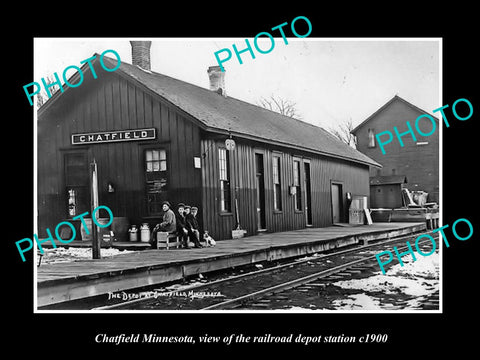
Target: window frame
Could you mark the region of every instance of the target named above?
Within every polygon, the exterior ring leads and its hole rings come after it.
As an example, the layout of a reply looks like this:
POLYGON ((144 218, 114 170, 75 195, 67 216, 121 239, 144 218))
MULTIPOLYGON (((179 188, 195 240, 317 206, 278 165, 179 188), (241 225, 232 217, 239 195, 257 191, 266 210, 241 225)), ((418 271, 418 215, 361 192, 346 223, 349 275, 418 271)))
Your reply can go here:
POLYGON ((304 209, 303 208, 302 184, 302 170, 301 172, 302 166, 302 159, 298 157, 294 157, 292 163, 293 167, 292 172, 292 181, 293 185, 296 189, 295 195, 293 196, 294 198, 294 209, 296 213, 302 213, 304 209), (298 184, 295 183, 296 162, 297 164, 298 162, 298 177, 297 175, 298 180, 298 184))
POLYGON ((281 213, 283 210, 283 205, 282 182, 282 171, 281 173, 282 165, 282 157, 283 157, 281 153, 272 153, 272 179, 273 199, 272 203, 273 207, 273 211, 276 213, 281 213), (275 166, 277 169, 277 177, 278 183, 276 183, 275 174, 275 166), (276 159, 278 162, 276 167, 275 165, 276 159))
POLYGON ((164 148, 149 148, 145 149, 145 171, 148 172, 157 172, 168 171, 168 165, 167 160, 166 149, 164 148), (150 151, 158 151, 158 159, 153 159, 153 152, 152 155, 152 159, 148 160, 146 154, 150 151), (155 162, 158 162, 159 170, 153 170, 155 162), (149 171, 148 166, 150 164, 152 164, 152 170, 149 171), (165 165, 165 169, 163 171, 162 168, 162 163, 166 164, 165 165), (162 153, 165 153, 165 157, 163 159, 161 156, 162 153))
POLYGON ((368 128, 367 131, 368 140, 367 147, 370 148, 376 148, 377 146, 376 147, 375 129, 371 128, 368 128), (372 144, 373 142, 373 146, 372 144))
MULTIPOLYGON (((164 144, 152 144, 143 147, 142 155, 143 171, 144 177, 145 205, 146 217, 157 217, 163 213, 161 203, 163 202, 162 195, 167 194, 166 199, 168 195, 170 181, 169 160, 169 148, 164 144), (153 177, 156 172, 159 179, 165 179, 166 185, 161 187, 159 192, 150 192, 150 184, 154 183, 157 179, 149 180, 149 175, 153 177), (158 159, 153 159, 153 153, 152 156, 152 160, 147 160, 147 151, 159 151, 158 159), (159 164, 159 170, 149 170, 148 167, 149 162, 153 164, 157 160, 159 164), (161 163, 165 161, 165 170, 161 170, 162 168, 161 163), (160 158, 163 151, 165 154, 165 159, 160 158), (151 197, 155 198, 154 202, 149 201, 151 197)), ((152 169, 155 167, 152 164, 152 169)))
POLYGON ((219 211, 221 215, 228 215, 232 214, 232 198, 231 159, 231 155, 229 150, 225 147, 219 146, 217 153, 218 177, 219 185, 218 189, 219 193, 219 211), (225 152, 225 158, 221 157, 221 152, 225 152), (222 166, 221 160, 225 162, 224 166, 222 166), (228 194, 228 198, 224 196, 228 194), (225 175, 225 178, 222 176, 225 175), (224 205, 227 204, 228 206, 224 205))

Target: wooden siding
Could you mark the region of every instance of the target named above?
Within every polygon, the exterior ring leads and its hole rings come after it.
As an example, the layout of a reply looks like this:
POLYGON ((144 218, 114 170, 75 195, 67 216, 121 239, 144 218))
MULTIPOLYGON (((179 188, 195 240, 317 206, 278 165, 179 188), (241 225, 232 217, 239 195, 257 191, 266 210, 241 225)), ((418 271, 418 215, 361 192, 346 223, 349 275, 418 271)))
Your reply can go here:
POLYGON ((99 186, 99 203, 110 207, 116 217, 128 217, 130 223, 139 224, 147 219, 151 223, 158 222, 158 218, 146 218, 144 150, 150 147, 161 147, 167 150, 168 186, 168 200, 174 205, 181 202, 199 206, 199 220, 216 240, 231 239, 231 232, 236 226, 235 197, 238 202, 240 223, 249 236, 257 232, 255 153, 262 153, 264 161, 265 203, 265 226, 268 232, 274 232, 306 228, 306 216, 304 211, 295 211, 294 196, 289 194, 289 185, 293 184, 293 157, 301 159, 302 210, 305 208, 304 175, 304 160, 310 161, 311 181, 312 227, 322 227, 332 225, 331 192, 331 181, 342 182, 344 202, 346 192, 369 197, 368 166, 235 137, 236 149, 230 152, 231 213, 220 213, 220 200, 218 148, 223 147, 227 136, 214 134, 200 129, 195 119, 151 92, 140 84, 112 72, 95 80, 85 76, 85 80, 81 87, 68 90, 40 114, 38 124, 38 212, 39 236, 46 236, 45 228, 54 229, 57 223, 67 218, 67 200, 64 176, 64 155, 68 152, 84 152, 89 163, 95 158, 98 164, 99 186), (134 129, 155 127, 157 131, 157 140, 71 146, 70 141, 71 133, 134 129), (273 211, 273 188, 272 155, 280 155, 280 167, 282 211, 273 211), (194 157, 201 157, 201 169, 194 169, 194 157), (107 182, 114 182, 115 193, 107 193, 107 182))
POLYGON ((115 74, 112 74, 104 78, 85 82, 80 88, 70 90, 40 116, 38 124, 38 197, 39 232, 41 236, 46 236, 45 227, 53 228, 59 222, 67 218, 67 200, 64 179, 64 153, 71 152, 85 152, 90 163, 94 157, 98 165, 100 204, 110 206, 115 216, 127 216, 131 222, 137 224, 145 220, 146 212, 144 162, 144 149, 148 147, 161 147, 167 149, 168 187, 168 200, 173 204, 181 202, 192 204, 200 204, 201 169, 194 169, 194 156, 200 157, 200 141, 199 128, 178 111, 175 107, 152 96, 143 89, 115 74), (157 139, 153 140, 109 143, 110 144, 70 145, 71 133, 106 131, 143 128, 156 127, 157 139), (107 193, 107 184, 110 180, 115 186, 115 193, 107 193))
POLYGON ((220 212, 218 162, 218 147, 224 147, 225 136, 211 136, 202 140, 202 179, 203 207, 205 227, 213 237, 220 239, 231 239, 231 230, 236 228, 236 218, 234 202, 236 186, 240 223, 243 229, 247 230, 247 235, 257 234, 256 197, 256 187, 255 152, 264 154, 265 198, 265 215, 267 232, 274 232, 299 229, 306 227, 306 218, 305 211, 295 211, 294 196, 289 195, 289 185, 293 184, 293 158, 301 158, 302 209, 305 209, 305 192, 303 180, 304 160, 310 160, 311 183, 312 227, 324 227, 332 224, 331 194, 331 181, 340 181, 343 185, 344 210, 348 211, 346 201, 346 192, 350 192, 355 195, 363 195, 369 197, 368 167, 353 163, 307 153, 295 152, 288 149, 237 139, 235 150, 231 152, 231 172, 232 212, 227 214, 220 212), (280 169, 282 201, 282 211, 275 211, 273 207, 273 187, 272 158, 273 154, 280 156, 280 169))

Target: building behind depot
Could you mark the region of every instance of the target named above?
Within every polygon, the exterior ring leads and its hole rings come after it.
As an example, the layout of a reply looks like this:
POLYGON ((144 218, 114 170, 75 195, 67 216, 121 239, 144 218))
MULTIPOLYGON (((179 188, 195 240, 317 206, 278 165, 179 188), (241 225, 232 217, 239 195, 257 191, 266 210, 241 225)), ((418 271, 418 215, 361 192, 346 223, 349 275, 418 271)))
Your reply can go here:
MULTIPOLYGON (((392 186, 393 182, 397 184, 404 183, 403 187, 407 188, 411 191, 426 193, 428 202, 439 202, 440 193, 439 188, 439 130, 427 137, 417 133, 415 141, 407 132, 403 137, 404 147, 398 142, 393 142, 384 155, 377 143, 375 136, 385 130, 396 126, 401 133, 407 130, 405 122, 409 120, 412 124, 417 117, 428 113, 402 98, 396 95, 352 130, 357 139, 357 149, 382 165, 382 167, 371 167, 370 172, 372 187, 371 186, 373 207, 393 208, 402 206, 401 195, 392 186)), ((429 118, 422 118, 419 123, 420 128, 425 132, 432 127, 429 118)), ((436 124, 436 129, 440 126, 437 118, 431 117, 436 124)))
MULTIPOLYGON (((38 111, 38 185, 38 230, 40 236, 46 236, 45 230, 63 220, 72 221, 78 229, 77 238, 81 237, 80 222, 71 218, 90 210, 89 164, 95 161, 98 169, 99 203, 108 206, 115 216, 114 224, 157 224, 162 215, 162 202, 167 200, 174 206, 180 202, 198 207, 200 224, 217 240, 232 239, 232 229, 243 228, 248 236, 264 231, 273 232, 324 226, 348 221, 347 193, 369 197, 369 166, 380 166, 374 160, 341 142, 323 129, 228 96, 225 84, 225 73, 215 66, 204 69, 211 83, 206 89, 150 70, 150 41, 132 41, 132 65, 124 61, 115 72, 101 73, 98 57, 91 63, 101 76, 94 80, 91 76, 84 76, 83 86, 55 93, 38 111)), ((127 239, 126 227, 114 227, 118 239, 127 239)), ((107 66, 114 67, 117 61, 104 57, 107 66)), ((85 65, 81 70, 87 74, 91 69, 85 65)))

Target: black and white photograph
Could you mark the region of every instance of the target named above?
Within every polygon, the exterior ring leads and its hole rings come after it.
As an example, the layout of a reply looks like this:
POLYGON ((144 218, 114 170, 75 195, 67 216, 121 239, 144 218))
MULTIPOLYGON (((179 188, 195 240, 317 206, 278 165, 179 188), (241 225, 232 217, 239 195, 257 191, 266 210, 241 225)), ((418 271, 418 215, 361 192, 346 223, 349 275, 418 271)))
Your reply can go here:
MULTIPOLYGON (((275 38, 264 35, 250 42, 245 39, 142 39, 49 38, 35 39, 35 79, 42 79, 38 86, 33 83, 30 97, 37 109, 36 198, 38 248, 35 253, 36 311, 161 311, 392 312, 441 311, 441 247, 438 231, 441 207, 439 135, 443 119, 433 111, 441 107, 441 38, 353 39, 275 38)), ((467 104, 458 104, 459 115, 466 116, 467 104)))
POLYGON ((170 11, 164 3, 108 4, 108 13, 97 7, 63 5, 63 16, 57 16, 51 4, 36 4, 9 15, 14 22, 5 22, 3 68, 9 80, 4 87, 3 155, 4 231, 4 312, 6 353, 55 359, 76 356, 94 358, 263 358, 307 358, 402 356, 435 358, 453 349, 469 355, 477 340, 474 325, 479 222, 477 194, 478 78, 473 5, 457 4, 431 6, 405 3, 390 4, 299 4, 280 4, 251 7, 232 3, 184 4, 170 11))

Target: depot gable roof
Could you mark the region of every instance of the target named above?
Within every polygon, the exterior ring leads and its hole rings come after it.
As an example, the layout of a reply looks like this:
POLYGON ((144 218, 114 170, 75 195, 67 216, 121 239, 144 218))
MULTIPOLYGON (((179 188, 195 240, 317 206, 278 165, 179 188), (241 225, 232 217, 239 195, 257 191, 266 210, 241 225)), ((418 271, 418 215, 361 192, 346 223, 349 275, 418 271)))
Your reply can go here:
MULTIPOLYGON (((205 130, 212 131, 230 132, 232 135, 276 144, 369 165, 381 167, 378 163, 362 153, 340 141, 334 136, 322 128, 263 108, 232 97, 227 97, 205 88, 152 71, 147 71, 123 61, 120 66, 114 73, 136 82, 150 90, 154 94, 160 96, 198 120, 205 130)), ((103 60, 106 67, 113 68, 117 65, 117 61, 104 56, 103 60)), ((98 61, 99 56, 98 55, 94 61, 98 61)), ((54 95, 62 96, 58 92, 54 95)))

